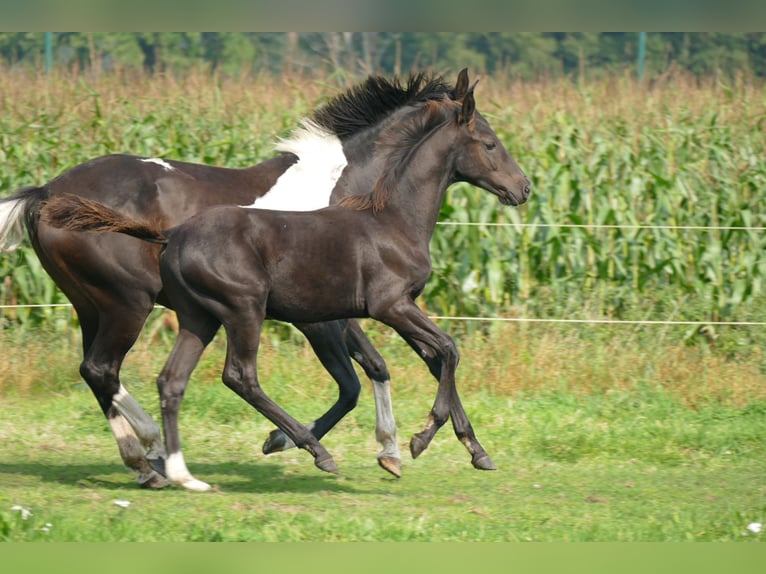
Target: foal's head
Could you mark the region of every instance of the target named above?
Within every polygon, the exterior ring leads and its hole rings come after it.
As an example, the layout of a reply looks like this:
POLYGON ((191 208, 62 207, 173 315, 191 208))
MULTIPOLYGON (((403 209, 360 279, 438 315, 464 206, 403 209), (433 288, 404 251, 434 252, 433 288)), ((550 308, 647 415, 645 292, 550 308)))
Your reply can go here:
POLYGON ((382 171, 369 195, 346 197, 340 205, 361 209, 381 210, 397 188, 401 187, 404 173, 412 166, 416 152, 428 142, 436 144, 430 147, 438 156, 420 156, 428 171, 430 162, 433 168, 449 178, 448 183, 464 181, 482 188, 498 196, 502 204, 518 206, 524 203, 530 194, 530 182, 484 118, 476 110, 473 87, 468 88, 468 74, 464 69, 460 74, 453 94, 419 103, 383 131, 377 143, 378 148, 386 159, 382 171))
POLYGON ((458 134, 456 143, 455 172, 456 181, 464 181, 487 190, 498 196, 501 203, 516 206, 525 203, 530 193, 530 181, 484 118, 476 111, 473 86, 458 99, 460 110, 457 115, 458 134))

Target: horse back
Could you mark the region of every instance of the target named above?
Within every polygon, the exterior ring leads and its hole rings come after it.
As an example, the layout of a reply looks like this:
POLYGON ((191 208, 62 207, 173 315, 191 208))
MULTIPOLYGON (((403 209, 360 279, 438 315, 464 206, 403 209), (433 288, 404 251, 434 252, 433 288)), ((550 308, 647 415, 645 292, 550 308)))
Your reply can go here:
POLYGON ((203 209, 217 205, 253 203, 254 199, 269 191, 279 176, 297 159, 291 154, 280 155, 249 168, 238 169, 122 154, 113 154, 92 159, 69 169, 45 185, 49 195, 70 194, 82 196, 112 208, 127 216, 159 222, 165 228, 177 225, 203 209))

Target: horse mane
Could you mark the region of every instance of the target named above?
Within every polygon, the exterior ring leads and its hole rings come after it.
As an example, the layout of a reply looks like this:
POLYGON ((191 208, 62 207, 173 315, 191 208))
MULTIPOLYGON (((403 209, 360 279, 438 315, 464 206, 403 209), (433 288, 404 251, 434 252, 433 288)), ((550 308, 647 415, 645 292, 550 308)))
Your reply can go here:
POLYGON ((451 106, 452 100, 428 100, 402 122, 387 128, 381 135, 376 145, 381 149, 388 150, 383 168, 374 185, 371 193, 360 195, 346 196, 338 205, 357 210, 372 209, 374 214, 383 209, 396 188, 402 184, 401 179, 404 171, 417 148, 429 137, 434 130, 451 120, 452 116, 446 113, 451 106))
POLYGON ((429 100, 440 99, 453 93, 454 88, 449 85, 439 76, 422 72, 410 75, 404 82, 396 76, 390 80, 380 76, 370 76, 363 82, 334 97, 326 104, 315 111, 310 118, 312 122, 336 135, 342 140, 352 136, 362 130, 375 125, 394 111, 407 105, 415 105, 429 100))

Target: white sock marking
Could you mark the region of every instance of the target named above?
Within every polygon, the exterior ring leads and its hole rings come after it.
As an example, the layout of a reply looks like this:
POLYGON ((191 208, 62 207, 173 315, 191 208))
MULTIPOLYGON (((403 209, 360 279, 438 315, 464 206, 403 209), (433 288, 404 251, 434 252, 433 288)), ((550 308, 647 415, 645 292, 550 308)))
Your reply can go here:
POLYGON ((156 424, 121 384, 119 392, 113 396, 112 400, 113 404, 134 430, 144 447, 148 449, 147 456, 151 458, 165 457, 165 451, 159 426, 156 424))
POLYGON ((372 385, 376 411, 376 438, 383 447, 383 450, 378 454, 378 458, 385 456, 401 459, 401 455, 396 440, 396 425, 393 412, 390 391, 390 381, 373 381, 372 385))
POLYGON ((186 466, 182 451, 170 453, 166 461, 166 471, 168 480, 172 483, 189 490, 200 491, 210 490, 212 487, 208 484, 193 477, 186 466))

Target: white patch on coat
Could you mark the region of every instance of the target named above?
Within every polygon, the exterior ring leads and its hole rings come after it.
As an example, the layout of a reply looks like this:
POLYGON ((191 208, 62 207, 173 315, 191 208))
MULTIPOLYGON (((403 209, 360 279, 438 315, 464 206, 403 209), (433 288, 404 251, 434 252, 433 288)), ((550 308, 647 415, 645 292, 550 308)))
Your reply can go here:
POLYGON ((153 163, 158 165, 164 168, 165 170, 170 171, 176 169, 166 161, 160 158, 145 158, 140 160, 145 163, 153 163))
POLYGON ((255 199, 253 203, 243 207, 275 210, 280 211, 310 211, 329 206, 330 195, 348 162, 343 151, 342 144, 336 135, 326 131, 309 120, 305 120, 290 139, 279 141, 275 148, 277 151, 293 153, 300 159, 278 178, 274 186, 263 196, 255 199))

